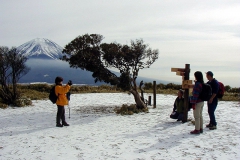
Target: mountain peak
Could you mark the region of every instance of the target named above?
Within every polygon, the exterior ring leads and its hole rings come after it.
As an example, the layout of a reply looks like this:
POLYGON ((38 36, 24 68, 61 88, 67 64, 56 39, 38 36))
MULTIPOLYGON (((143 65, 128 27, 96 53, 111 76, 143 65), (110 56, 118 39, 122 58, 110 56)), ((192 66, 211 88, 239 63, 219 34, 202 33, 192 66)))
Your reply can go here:
POLYGON ((33 58, 48 59, 57 59, 62 58, 63 54, 62 53, 63 48, 54 42, 48 39, 44 38, 36 38, 17 47, 17 50, 22 54, 29 58, 33 58))

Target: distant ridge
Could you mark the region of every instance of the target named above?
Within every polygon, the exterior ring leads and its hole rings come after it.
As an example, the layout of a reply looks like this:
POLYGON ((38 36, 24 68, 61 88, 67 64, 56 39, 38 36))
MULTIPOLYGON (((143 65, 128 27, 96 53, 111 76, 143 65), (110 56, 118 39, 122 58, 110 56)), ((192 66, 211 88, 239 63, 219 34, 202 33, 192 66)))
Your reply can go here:
POLYGON ((33 58, 50 59, 56 59, 63 58, 61 57, 65 54, 62 54, 63 48, 54 42, 45 38, 37 38, 23 44, 16 48, 22 54, 29 58, 33 58))

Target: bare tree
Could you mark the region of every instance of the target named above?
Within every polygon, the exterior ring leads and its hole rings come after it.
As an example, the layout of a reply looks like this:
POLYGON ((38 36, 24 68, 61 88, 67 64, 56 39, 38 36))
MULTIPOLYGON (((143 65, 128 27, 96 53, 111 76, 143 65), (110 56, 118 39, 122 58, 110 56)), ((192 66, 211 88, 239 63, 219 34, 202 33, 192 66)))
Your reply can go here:
POLYGON ((0 97, 3 101, 4 102, 8 104, 14 104, 14 102, 20 97, 19 93, 17 89, 17 83, 21 77, 27 74, 30 69, 30 68, 25 65, 26 60, 27 62, 27 57, 25 57, 21 54, 20 54, 18 50, 14 47, 10 49, 7 47, 0 47, 0 86, 1 84, 0 93, 0 97))

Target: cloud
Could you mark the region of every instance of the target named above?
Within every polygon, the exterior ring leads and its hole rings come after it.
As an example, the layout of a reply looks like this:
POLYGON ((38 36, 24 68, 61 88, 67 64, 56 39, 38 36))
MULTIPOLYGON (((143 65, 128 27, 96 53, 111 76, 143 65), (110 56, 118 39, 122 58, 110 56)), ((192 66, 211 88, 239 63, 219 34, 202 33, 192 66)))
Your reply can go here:
MULTIPOLYGON (((165 69, 168 68, 182 66, 186 63, 190 63, 194 67, 204 70, 211 66, 216 72, 222 69, 218 67, 223 65, 231 70, 230 79, 234 79, 234 75, 239 74, 239 67, 234 66, 239 62, 240 45, 240 4, 238 0, 225 0, 213 1, 203 0, 199 1, 185 0, 178 1, 174 0, 150 0, 146 1, 132 0, 118 0, 114 1, 106 0, 101 1, 77 0, 65 1, 67 0, 49 1, 45 0, 39 1, 33 1, 21 0, 15 1, 11 0, 5 1, 1 0, 0 29, 0 45, 13 46, 18 46, 34 38, 47 38, 55 42, 63 47, 77 36, 87 33, 94 33, 101 34, 105 37, 104 42, 111 42, 116 41, 120 43, 126 43, 130 44, 130 40, 141 38, 154 49, 159 49, 160 53, 159 60, 147 71, 142 73, 148 76, 154 75, 160 79, 165 77, 158 76, 156 71, 158 67, 163 70, 160 75, 166 75, 167 79, 173 75, 165 69)), ((229 74, 223 69, 225 74, 229 74)), ((233 85, 239 85, 234 82, 233 85)))

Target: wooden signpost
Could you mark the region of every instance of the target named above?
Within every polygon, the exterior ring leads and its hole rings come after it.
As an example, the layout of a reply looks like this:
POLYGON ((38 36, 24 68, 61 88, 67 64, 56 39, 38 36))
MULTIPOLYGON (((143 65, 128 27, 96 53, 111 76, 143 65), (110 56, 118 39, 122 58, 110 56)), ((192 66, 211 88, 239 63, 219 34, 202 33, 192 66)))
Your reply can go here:
POLYGON ((188 114, 189 102, 189 89, 192 88, 193 88, 192 80, 189 80, 190 66, 190 64, 185 64, 185 68, 171 68, 171 72, 176 72, 176 75, 182 76, 182 89, 186 90, 184 92, 184 115, 182 121, 183 123, 187 122, 188 118, 188 114))
POLYGON ((156 81, 153 81, 153 108, 156 108, 156 81))

